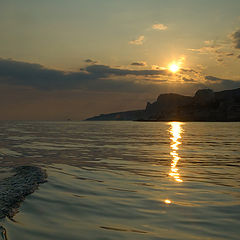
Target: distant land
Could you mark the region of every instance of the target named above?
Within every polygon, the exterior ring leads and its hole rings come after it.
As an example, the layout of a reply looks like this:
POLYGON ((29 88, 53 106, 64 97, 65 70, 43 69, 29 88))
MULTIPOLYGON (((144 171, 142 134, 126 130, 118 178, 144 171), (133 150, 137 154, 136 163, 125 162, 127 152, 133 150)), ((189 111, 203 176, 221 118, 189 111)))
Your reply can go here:
POLYGON ((193 97, 189 96, 185 96, 173 93, 164 94, 160 94, 155 102, 151 103, 148 102, 145 109, 141 110, 137 110, 104 114, 86 119, 88 121, 105 121, 116 120, 153 121, 240 121, 240 88, 216 92, 215 92, 210 89, 201 89, 197 91, 193 97))

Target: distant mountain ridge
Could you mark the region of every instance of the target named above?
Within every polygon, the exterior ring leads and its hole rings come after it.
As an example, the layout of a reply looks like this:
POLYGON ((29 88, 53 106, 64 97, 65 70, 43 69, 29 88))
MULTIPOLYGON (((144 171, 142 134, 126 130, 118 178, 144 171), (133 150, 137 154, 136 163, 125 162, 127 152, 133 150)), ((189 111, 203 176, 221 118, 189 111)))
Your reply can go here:
POLYGON ((151 103, 147 103, 145 110, 140 110, 121 112, 114 113, 108 114, 101 114, 101 115, 86 119, 90 121, 117 120, 126 120, 149 121, 240 121, 240 88, 236 89, 217 92, 214 92, 210 89, 202 89, 197 91, 193 97, 172 93, 164 94, 160 94, 155 102, 151 103))

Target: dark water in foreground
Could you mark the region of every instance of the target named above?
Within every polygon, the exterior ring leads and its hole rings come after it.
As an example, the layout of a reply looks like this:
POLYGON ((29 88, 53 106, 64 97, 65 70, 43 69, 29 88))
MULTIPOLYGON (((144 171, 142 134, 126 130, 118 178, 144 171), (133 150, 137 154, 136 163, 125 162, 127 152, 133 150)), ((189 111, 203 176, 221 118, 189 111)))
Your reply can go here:
POLYGON ((21 206, 20 211, 14 218, 16 222, 5 219, 1 221, 1 225, 5 226, 9 240, 24 240, 28 239, 41 240, 85 239, 90 240, 127 239, 132 240, 137 239, 181 239, 185 240, 222 239, 240 239, 240 123, 183 123, 103 122, 0 122, 0 144, 1 180, 8 175, 6 167, 18 165, 35 164, 46 169, 49 175, 48 182, 44 184, 33 194, 27 197, 21 206))

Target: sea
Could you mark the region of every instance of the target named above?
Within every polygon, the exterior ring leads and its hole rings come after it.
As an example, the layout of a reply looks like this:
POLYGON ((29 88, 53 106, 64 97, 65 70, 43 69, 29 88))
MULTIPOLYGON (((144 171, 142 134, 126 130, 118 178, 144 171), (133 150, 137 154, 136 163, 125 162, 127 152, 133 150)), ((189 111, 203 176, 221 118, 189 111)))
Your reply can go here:
POLYGON ((36 165, 46 170, 48 175, 47 182, 39 185, 38 189, 32 194, 26 197, 12 220, 5 218, 0 220, 0 224, 6 231, 7 240, 147 240, 240 240, 240 122, 150 122, 112 121, 93 122, 83 121, 76 122, 70 121, 66 122, 2 121, 0 125, 0 182, 4 180, 11 172, 12 167, 23 165, 36 165))

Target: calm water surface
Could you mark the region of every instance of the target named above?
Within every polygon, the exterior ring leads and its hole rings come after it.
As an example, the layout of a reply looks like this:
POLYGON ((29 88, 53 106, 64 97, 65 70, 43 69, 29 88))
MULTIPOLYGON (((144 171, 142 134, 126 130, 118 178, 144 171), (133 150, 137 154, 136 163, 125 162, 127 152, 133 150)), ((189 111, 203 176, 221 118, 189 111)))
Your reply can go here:
POLYGON ((1 225, 6 228, 9 240, 21 240, 32 239, 36 240, 69 239, 97 240, 124 239, 134 240, 143 239, 155 240, 166 239, 200 240, 207 239, 240 239, 240 123, 183 123, 173 122, 169 123, 117 122, 0 122, 0 159, 1 163, 0 174, 0 181, 5 177, 10 166, 33 164, 38 165, 46 169, 48 173, 48 182, 40 186, 36 192, 25 199, 20 208, 14 222, 7 219, 1 220, 1 225))

